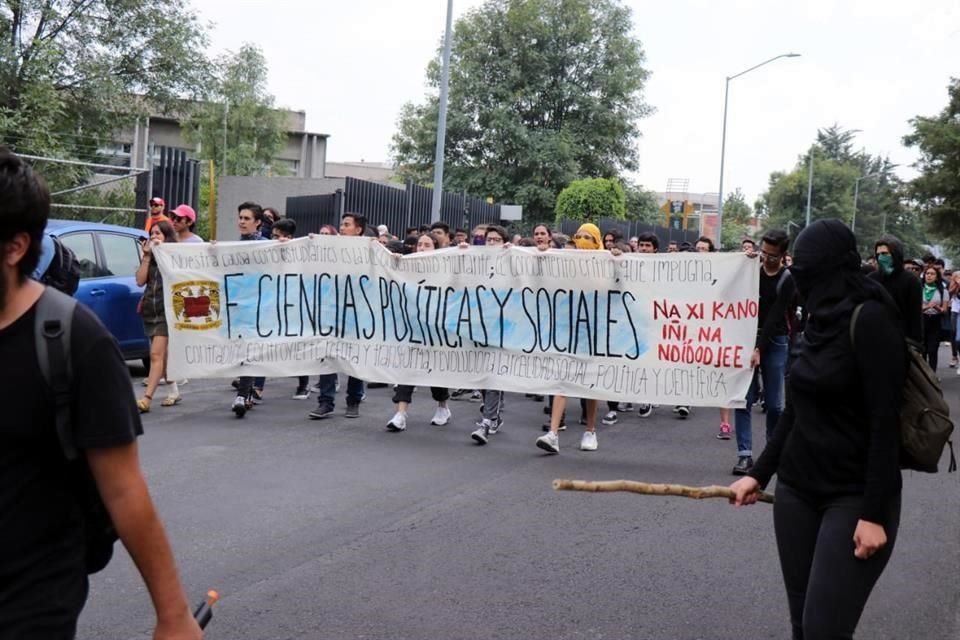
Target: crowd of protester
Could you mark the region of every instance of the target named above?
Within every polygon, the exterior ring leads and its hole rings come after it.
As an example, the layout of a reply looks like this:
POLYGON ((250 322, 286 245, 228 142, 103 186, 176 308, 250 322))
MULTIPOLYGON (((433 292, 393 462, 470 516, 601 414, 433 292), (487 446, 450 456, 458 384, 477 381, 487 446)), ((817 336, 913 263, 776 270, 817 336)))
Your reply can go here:
MULTIPOLYGON (((774 523, 795 638, 851 637, 872 589, 891 556, 900 518, 901 480, 898 463, 899 393, 905 379, 907 342, 918 344, 935 371, 942 342, 952 344, 950 367, 958 370, 957 323, 960 312, 960 273, 947 272, 944 261, 932 255, 907 260, 901 242, 889 235, 876 240, 872 256, 861 262, 853 232, 838 220, 819 220, 800 232, 790 255, 787 233, 770 229, 758 240, 744 239, 738 250, 760 262, 756 342, 750 363, 755 373, 742 409, 720 411, 719 440, 736 436, 738 481, 731 485, 736 505, 752 504, 775 473, 778 477, 774 523), (766 408, 766 448, 753 464, 751 408, 758 401, 766 408)), ((71 395, 98 400, 74 404, 70 439, 60 432, 60 416, 39 367, 22 367, 38 359, 33 318, 45 296, 58 296, 26 276, 36 270, 49 209, 49 193, 29 168, 11 153, 0 150, 0 240, 6 258, 0 266, 0 348, 11 415, 2 444, 10 450, 1 469, 7 505, 12 511, 4 558, 16 579, 3 595, 20 606, 0 608, 0 629, 12 630, 15 637, 71 637, 87 594, 84 527, 79 525, 76 505, 63 489, 73 446, 85 456, 86 481, 95 486, 120 536, 154 597, 159 635, 198 638, 200 631, 190 614, 168 542, 148 494, 137 456, 136 438, 142 431, 138 414, 150 411, 154 394, 165 378, 168 340, 162 278, 152 253, 163 243, 204 242, 195 232, 196 212, 185 204, 168 211, 162 198, 152 198, 137 283, 145 288, 139 308, 150 344, 151 367, 142 397, 133 406, 126 369, 116 343, 87 309, 73 303, 70 376, 71 395), (49 555, 48 539, 64 540, 63 551, 49 555)), ((621 233, 584 223, 571 238, 539 223, 529 236, 510 235, 501 225, 481 225, 468 232, 440 222, 394 235, 384 226, 372 227, 362 214, 347 212, 335 226, 311 230, 320 235, 373 236, 398 255, 476 245, 647 254, 660 252, 659 237, 647 232, 625 240, 621 233)), ((433 387, 434 425, 444 426, 453 418, 449 401, 459 398, 482 402, 472 440, 483 446, 503 427, 503 391, 433 387)), ((297 235, 296 223, 275 210, 247 201, 239 205, 237 223, 242 241, 289 240, 297 235)), ((331 419, 339 390, 337 373, 298 379, 294 399, 318 398, 309 419, 331 419)), ((535 446, 552 454, 559 453, 559 432, 565 430, 566 397, 546 398, 549 420, 535 446)), ((231 409, 239 418, 264 399, 265 378, 240 377, 231 409)), ((580 400, 581 451, 598 450, 598 402, 580 400)), ((394 415, 385 423, 388 431, 405 432, 414 388, 394 385, 394 415)), ((639 417, 649 417, 655 408, 638 397, 609 403, 600 424, 611 425, 636 406, 639 417)), ((358 418, 368 388, 388 386, 347 378, 345 418, 358 418)), ((694 243, 669 241, 665 252, 716 252, 717 246, 703 236, 694 243)), ((161 404, 169 407, 181 401, 176 381, 166 381, 170 393, 161 404)), ((681 419, 690 415, 690 406, 675 406, 672 412, 681 419)))
MULTIPOLYGON (((782 412, 790 346, 804 326, 805 312, 791 277, 792 258, 787 233, 771 229, 758 240, 745 237, 737 249, 760 262, 759 311, 757 338, 751 364, 755 373, 743 409, 719 408, 718 440, 736 439, 737 457, 733 475, 746 475, 753 467, 752 407, 758 403, 766 414, 766 439, 770 438, 782 412)), ((935 371, 941 342, 951 344, 950 367, 958 370, 958 320, 960 316, 960 273, 945 270, 945 261, 930 254, 918 259, 905 259, 902 243, 889 235, 876 240, 873 254, 859 266, 864 275, 883 286, 897 305, 904 335, 920 347, 935 371)), ((408 228, 396 236, 384 225, 372 226, 361 213, 345 213, 338 227, 327 224, 316 230, 319 235, 373 236, 390 251, 400 255, 474 245, 535 247, 540 250, 603 250, 614 254, 662 252, 659 236, 649 231, 627 238, 617 229, 602 230, 587 222, 572 236, 560 233, 543 223, 535 225, 528 236, 510 233, 501 225, 481 224, 468 231, 442 222, 408 228)), ((163 406, 179 403, 180 396, 176 381, 165 381, 167 333, 163 318, 162 279, 151 258, 150 247, 163 242, 203 242, 194 232, 196 213, 186 204, 165 212, 163 199, 153 198, 146 228, 151 233, 137 281, 147 286, 142 305, 144 325, 151 342, 151 370, 138 405, 142 412, 149 411, 155 390, 160 383, 170 386, 163 406)), ((483 445, 503 426, 503 393, 485 390, 430 388, 437 406, 431 424, 446 425, 452 416, 448 400, 472 400, 482 406, 472 439, 483 445)), ((238 224, 241 240, 287 240, 297 235, 296 221, 283 217, 277 209, 248 202, 238 205, 238 224)), ((580 424, 586 427, 579 449, 597 450, 597 424, 614 425, 623 414, 635 411, 642 418, 650 417, 656 407, 636 397, 607 402, 601 420, 595 401, 580 401, 580 424)), ((299 376, 293 398, 304 401, 316 393, 317 405, 307 416, 315 420, 333 417, 339 384, 337 374, 324 374, 312 386, 307 376, 299 376)), ((536 446, 550 453, 559 453, 559 432, 566 430, 566 399, 528 395, 532 400, 545 401, 544 412, 550 417, 536 446)), ((239 418, 263 400, 265 379, 244 376, 232 382, 238 393, 230 406, 239 418)), ((407 428, 407 408, 412 401, 413 387, 398 384, 394 389, 395 414, 385 423, 388 430, 401 432, 407 428)), ((367 390, 388 385, 347 378, 345 418, 356 418, 367 390)), ((712 239, 703 235, 694 242, 668 240, 664 253, 718 251, 712 239)), ((692 414, 689 405, 673 406, 672 413, 681 420, 692 414)))

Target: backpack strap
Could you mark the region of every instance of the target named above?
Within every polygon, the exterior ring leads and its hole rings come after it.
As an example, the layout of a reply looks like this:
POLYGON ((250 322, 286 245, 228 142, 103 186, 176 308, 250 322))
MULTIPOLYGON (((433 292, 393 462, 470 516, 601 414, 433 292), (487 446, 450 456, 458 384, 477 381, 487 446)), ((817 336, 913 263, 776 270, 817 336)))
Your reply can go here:
POLYGON ((47 286, 37 303, 35 313, 35 342, 39 366, 44 379, 54 398, 56 431, 63 453, 68 460, 74 460, 77 456, 77 451, 73 441, 71 422, 72 383, 70 351, 72 320, 77 303, 75 299, 47 286))

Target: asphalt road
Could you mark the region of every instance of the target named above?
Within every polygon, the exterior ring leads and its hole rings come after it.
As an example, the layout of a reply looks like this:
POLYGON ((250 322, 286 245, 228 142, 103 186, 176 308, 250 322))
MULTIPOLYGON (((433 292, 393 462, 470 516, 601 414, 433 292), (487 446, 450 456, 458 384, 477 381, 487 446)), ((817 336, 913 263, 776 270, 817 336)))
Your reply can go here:
MULTIPOLYGON (((449 427, 429 426, 434 406, 426 389, 416 392, 406 433, 387 433, 383 427, 392 414, 389 389, 370 390, 358 420, 344 420, 342 388, 335 418, 311 422, 304 417, 315 401, 292 401, 295 379, 268 380, 266 402, 239 421, 227 409, 233 396, 226 381, 189 381, 181 405, 147 414, 140 450, 151 488, 174 545, 183 579, 194 601, 212 587, 222 593, 207 639, 364 638, 721 639, 789 639, 787 607, 779 572, 769 505, 735 509, 724 501, 552 491, 552 478, 619 479, 698 485, 729 483, 736 456, 735 442, 715 440, 719 412, 700 408, 685 422, 661 407, 648 419, 623 413, 618 425, 600 428, 598 452, 578 452, 579 426, 560 434, 561 454, 549 457, 533 445, 544 417, 539 403, 509 394, 504 429, 484 448, 470 441, 478 404, 451 402, 454 416, 449 427)), ((896 550, 862 617, 859 639, 960 639, 960 475, 907 473, 905 477, 902 523, 896 550)), ((79 638, 148 638, 153 620, 149 597, 120 544, 113 563, 91 580, 91 594, 80 624, 79 638)), ((960 377, 944 368, 945 388, 957 416, 960 377)), ((754 413, 754 433, 762 446, 763 415, 754 413)))

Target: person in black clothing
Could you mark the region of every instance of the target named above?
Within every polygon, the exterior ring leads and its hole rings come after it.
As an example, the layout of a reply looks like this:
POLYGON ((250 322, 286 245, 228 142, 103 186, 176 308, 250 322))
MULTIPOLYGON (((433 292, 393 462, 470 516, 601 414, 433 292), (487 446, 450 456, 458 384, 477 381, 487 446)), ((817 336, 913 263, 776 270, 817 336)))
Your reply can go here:
POLYGON ((41 371, 35 338, 37 305, 42 297, 62 295, 30 279, 39 259, 41 238, 49 215, 49 192, 39 177, 15 154, 0 148, 0 277, 0 400, 4 407, 0 435, 0 638, 59 640, 74 638, 78 619, 87 599, 89 584, 85 559, 86 539, 79 490, 91 476, 120 538, 139 570, 150 593, 156 614, 154 639, 199 639, 203 635, 193 619, 166 534, 152 501, 138 459, 137 437, 143 433, 126 365, 115 339, 86 306, 77 304, 72 315, 70 341, 71 396, 70 425, 79 458, 68 462, 57 436, 54 396, 41 371))
POLYGON ((839 220, 819 220, 802 231, 795 243, 792 277, 809 315, 787 383, 787 405, 771 439, 749 474, 731 485, 737 506, 755 503, 759 489, 767 485, 774 473, 778 478, 773 516, 781 567, 787 593, 794 640, 852 637, 868 597, 891 556, 899 524, 901 487, 898 413, 906 369, 906 348, 896 306, 884 288, 861 274, 854 234, 839 220), (852 344, 850 322, 860 306, 852 344))
POLYGON ((883 285, 898 307, 903 331, 907 338, 920 344, 922 340, 922 318, 921 301, 922 287, 918 277, 904 268, 904 252, 902 243, 894 236, 883 236, 875 244, 875 257, 879 267, 868 277, 883 285))
MULTIPOLYGON (((732 471, 733 475, 745 475, 753 465, 752 438, 752 407, 759 398, 761 380, 766 409, 766 439, 770 438, 783 410, 784 394, 783 390, 787 365, 791 324, 795 321, 796 307, 793 281, 783 263, 789 242, 788 234, 779 230, 770 230, 762 237, 759 258, 761 262, 759 292, 758 327, 756 345, 750 363, 754 371, 745 406, 735 411, 735 426, 738 460, 732 471)), ((722 429, 717 438, 729 439, 729 426, 726 435, 722 429)))

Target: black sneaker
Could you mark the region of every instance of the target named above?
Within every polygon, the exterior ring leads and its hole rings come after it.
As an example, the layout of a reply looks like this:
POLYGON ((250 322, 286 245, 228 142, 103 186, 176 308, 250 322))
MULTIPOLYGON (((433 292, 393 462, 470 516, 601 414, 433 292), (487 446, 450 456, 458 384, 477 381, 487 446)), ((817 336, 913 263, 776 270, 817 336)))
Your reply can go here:
POLYGON ((320 404, 312 411, 307 415, 311 419, 321 419, 326 418, 333 414, 334 410, 333 405, 327 404, 320 404))
POLYGON ((687 406, 675 406, 674 411, 678 416, 678 417, 682 419, 686 419, 690 414, 690 408, 687 406))
POLYGON ((747 456, 740 456, 736 465, 733 467, 732 474, 736 476, 744 476, 751 470, 754 465, 753 457, 747 456))
POLYGON ((359 409, 359 404, 348 404, 346 408, 345 414, 344 414, 346 418, 360 418, 359 409))

